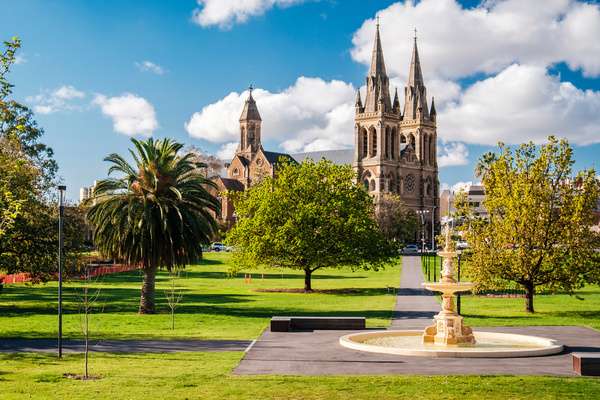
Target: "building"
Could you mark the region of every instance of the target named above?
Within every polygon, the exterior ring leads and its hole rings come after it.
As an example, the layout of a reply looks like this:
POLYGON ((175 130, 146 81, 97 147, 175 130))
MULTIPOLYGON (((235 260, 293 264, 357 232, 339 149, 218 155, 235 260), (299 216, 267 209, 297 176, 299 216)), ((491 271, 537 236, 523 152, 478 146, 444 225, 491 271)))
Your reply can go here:
POLYGON ((222 193, 246 190, 254 183, 267 176, 274 177, 276 170, 276 164, 283 159, 294 160, 289 154, 268 151, 264 150, 261 141, 261 130, 262 120, 255 101, 252 95, 252 87, 250 87, 249 94, 239 119, 240 133, 240 142, 233 158, 227 167, 226 177, 216 177, 212 179, 217 185, 218 195, 221 201, 221 209, 220 222, 229 226, 235 222, 235 213, 231 199, 222 193))
POLYGON ((408 207, 416 211, 425 212, 426 230, 429 239, 432 224, 439 226, 439 208, 437 150, 436 110, 433 98, 429 107, 415 36, 407 83, 404 89, 404 107, 401 108, 397 88, 392 101, 386 70, 378 23, 377 25, 370 69, 366 78, 366 93, 364 104, 360 92, 357 92, 355 107, 354 155, 352 164, 357 173, 357 177, 375 198, 387 194, 398 194, 408 207))
POLYGON ((87 200, 93 196, 93 193, 97 183, 97 181, 94 181, 93 185, 88 187, 81 187, 80 190, 79 200, 81 204, 82 203, 87 200))
MULTIPOLYGON (((485 190, 483 186, 479 185, 471 185, 464 190, 467 196, 467 200, 475 216, 482 217, 487 217, 487 211, 484 206, 485 196, 485 190)), ((455 197, 457 193, 449 190, 443 190, 440 195, 440 214, 443 220, 451 220, 451 215, 456 212, 455 197)))
MULTIPOLYGON (((371 64, 366 81, 366 91, 364 104, 359 90, 357 94, 355 106, 354 148, 349 150, 338 150, 293 154, 288 154, 265 151, 261 143, 261 117, 251 89, 240 117, 240 144, 227 169, 227 176, 214 178, 220 192, 245 190, 263 176, 275 176, 277 161, 282 157, 300 162, 308 157, 317 160, 324 158, 338 164, 351 164, 357 174, 357 181, 363 183, 376 201, 386 194, 395 194, 400 196, 409 208, 423 213, 425 220, 423 228, 427 241, 431 239, 432 228, 439 226, 439 204, 438 183, 436 112, 433 98, 429 107, 415 36, 407 83, 404 92, 404 107, 401 107, 397 89, 392 102, 384 59, 378 23, 377 26, 371 64)), ((222 207, 221 222, 231 224, 236 220, 233 206, 227 196, 221 196, 222 207)))

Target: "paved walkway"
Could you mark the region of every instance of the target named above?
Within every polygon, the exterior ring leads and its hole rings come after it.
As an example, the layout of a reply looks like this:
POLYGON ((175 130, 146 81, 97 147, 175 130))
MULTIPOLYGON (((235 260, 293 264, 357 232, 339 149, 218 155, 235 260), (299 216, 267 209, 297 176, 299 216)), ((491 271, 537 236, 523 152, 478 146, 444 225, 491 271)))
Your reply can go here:
POLYGON ((420 256, 402 256, 402 266, 400 283, 400 287, 397 293, 397 299, 390 329, 421 329, 431 323, 433 316, 440 311, 440 305, 433 294, 422 287, 424 281, 424 277, 422 271, 420 256))
MULTIPOLYGON (((243 340, 103 340, 99 341, 95 340, 90 342, 90 350, 96 352, 125 353, 161 353, 184 352, 227 351, 245 351, 252 342, 243 340)), ((0 353, 37 352, 57 352, 57 339, 0 339, 0 353)), ((77 340, 67 340, 63 342, 63 351, 66 353, 80 353, 84 351, 84 345, 83 341, 77 340)))
MULTIPOLYGON (((282 333, 266 331, 248 351, 233 373, 241 375, 261 375, 266 374, 289 375, 368 375, 419 374, 429 375, 460 374, 486 375, 491 374, 528 375, 549 375, 574 376, 570 351, 600 351, 600 332, 589 328, 569 326, 554 327, 487 327, 480 330, 534 335, 556 339, 568 347, 562 354, 540 357, 494 359, 490 358, 472 359, 412 357, 371 353, 352 350, 341 346, 338 341, 340 337, 353 331, 323 331, 282 333)), ((403 256, 401 282, 394 314, 390 329, 421 329, 430 323, 432 318, 441 308, 435 296, 422 289, 423 276, 419 257, 403 256)))

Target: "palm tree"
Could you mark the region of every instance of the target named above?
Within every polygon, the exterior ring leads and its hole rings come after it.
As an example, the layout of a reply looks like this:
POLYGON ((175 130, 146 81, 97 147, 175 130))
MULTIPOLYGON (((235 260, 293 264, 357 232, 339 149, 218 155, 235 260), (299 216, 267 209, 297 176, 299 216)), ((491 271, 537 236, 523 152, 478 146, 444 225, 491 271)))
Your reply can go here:
POLYGON ((104 159, 112 164, 107 174, 120 173, 120 177, 101 180, 95 188, 86 217, 93 228, 94 240, 100 252, 131 264, 140 264, 144 274, 140 302, 139 313, 155 313, 155 279, 158 268, 163 267, 170 271, 197 261, 202 255, 202 244, 208 243, 217 226, 213 215, 220 212, 220 202, 208 192, 207 187, 215 187, 214 183, 203 176, 200 172, 204 165, 192 160, 193 154, 178 154, 183 145, 168 139, 155 140, 151 138, 144 141, 132 139, 135 149, 129 151, 134 161, 135 167, 118 154, 112 154, 104 159))

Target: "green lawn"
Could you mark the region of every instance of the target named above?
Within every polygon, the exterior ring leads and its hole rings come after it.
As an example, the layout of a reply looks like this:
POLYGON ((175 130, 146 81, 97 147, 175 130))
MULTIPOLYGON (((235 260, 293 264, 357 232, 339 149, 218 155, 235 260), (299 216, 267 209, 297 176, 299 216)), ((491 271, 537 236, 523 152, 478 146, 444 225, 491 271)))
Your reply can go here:
POLYGON ((530 315, 524 311, 524 298, 493 298, 482 296, 462 296, 461 313, 466 319, 466 323, 472 326, 512 326, 535 325, 570 325, 587 326, 600 330, 600 286, 589 286, 576 292, 576 296, 570 296, 566 294, 536 295, 534 299, 535 313, 530 315))
MULTIPOLYGON (((162 271, 157 279, 158 315, 137 315, 141 279, 140 272, 118 274, 105 277, 95 285, 101 289, 99 307, 92 319, 92 338, 200 338, 223 339, 252 339, 258 337, 272 315, 306 314, 315 315, 348 315, 367 316, 367 325, 386 327, 396 299, 387 291, 386 286, 398 286, 400 266, 380 271, 321 270, 313 274, 313 289, 331 289, 329 293, 262 293, 256 289, 303 288, 303 274, 290 270, 276 270, 254 271, 251 285, 244 283, 243 273, 234 278, 228 277, 227 270, 230 254, 208 253, 201 264, 187 268, 179 282, 183 288, 183 298, 177 311, 175 331, 170 329, 170 319, 164 291, 168 285, 168 275, 162 271), (354 289, 349 294, 346 289, 354 289)), ((0 337, 55 337, 57 324, 56 309, 56 281, 42 285, 7 285, 0 295, 0 337)), ((80 317, 76 300, 80 289, 80 282, 70 282, 65 285, 65 305, 64 332, 66 337, 80 337, 80 317)))
POLYGON ((81 374, 83 365, 81 355, 70 355, 61 361, 52 356, 24 354, 16 355, 0 355, 0 398, 7 400, 28 398, 37 399, 193 399, 320 399, 324 400, 347 399, 469 399, 503 400, 510 399, 600 399, 600 380, 587 378, 480 376, 369 376, 355 377, 233 376, 231 372, 241 357, 242 353, 179 353, 175 354, 122 355, 92 354, 90 374, 102 377, 96 380, 82 381, 62 377, 66 373, 81 374))

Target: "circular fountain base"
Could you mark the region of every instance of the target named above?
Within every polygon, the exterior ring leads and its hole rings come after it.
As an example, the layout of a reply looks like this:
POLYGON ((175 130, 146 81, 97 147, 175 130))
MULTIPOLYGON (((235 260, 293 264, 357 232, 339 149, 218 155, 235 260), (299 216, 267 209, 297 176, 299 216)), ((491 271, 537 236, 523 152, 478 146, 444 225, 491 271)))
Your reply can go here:
POLYGON ((340 344, 345 347, 362 351, 409 356, 462 358, 506 358, 540 356, 555 354, 563 351, 563 346, 554 340, 535 336, 489 332, 474 332, 476 344, 472 345, 467 344, 446 346, 429 343, 423 343, 423 332, 415 330, 392 330, 388 331, 364 332, 345 335, 339 339, 340 344))

